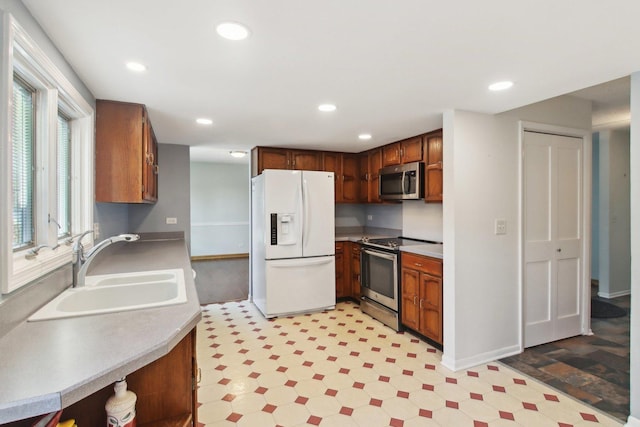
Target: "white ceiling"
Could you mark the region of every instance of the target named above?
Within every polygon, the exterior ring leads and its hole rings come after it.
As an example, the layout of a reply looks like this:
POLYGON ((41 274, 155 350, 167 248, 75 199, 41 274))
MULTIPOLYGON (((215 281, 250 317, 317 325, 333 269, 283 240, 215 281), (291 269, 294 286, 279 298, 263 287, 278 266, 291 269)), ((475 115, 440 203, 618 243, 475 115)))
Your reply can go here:
MULTIPOLYGON (((294 0, 134 0, 22 0, 96 98, 146 103, 159 142, 197 146, 200 151, 212 150, 225 155, 232 149, 248 150, 255 145, 263 145, 357 152, 441 127, 443 111, 452 108, 490 113, 497 113, 626 76, 640 69, 640 1, 620 0, 614 6, 601 0, 540 0, 532 1, 334 0, 312 1, 294 0), (215 32, 216 24, 230 20, 248 25, 252 37, 238 43, 221 39, 215 32), (486 89, 491 82, 506 79, 516 82, 511 90, 494 94, 486 89), (137 75, 124 68, 125 61, 142 61, 149 70, 137 75), (327 101, 338 106, 334 113, 320 113, 316 106, 327 101), (215 124, 208 127, 194 123, 197 117, 210 117, 215 124), (356 137, 361 132, 372 133, 373 139, 364 143, 356 137)), ((587 93, 582 96, 598 100, 598 94, 587 93)))

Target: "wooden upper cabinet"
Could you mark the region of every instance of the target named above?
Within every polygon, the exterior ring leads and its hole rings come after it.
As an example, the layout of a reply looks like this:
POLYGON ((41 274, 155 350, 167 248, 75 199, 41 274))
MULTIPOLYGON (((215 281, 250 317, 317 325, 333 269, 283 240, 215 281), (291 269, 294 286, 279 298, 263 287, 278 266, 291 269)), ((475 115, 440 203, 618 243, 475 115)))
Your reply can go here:
POLYGON ((290 169, 301 170, 309 170, 316 171, 321 170, 321 153, 317 151, 305 150, 290 150, 291 165, 290 169))
POLYGON ((322 171, 334 172, 335 176, 335 201, 339 203, 354 203, 359 201, 359 156, 354 154, 330 152, 322 152, 322 171))
POLYGON ((442 203, 443 197, 443 187, 442 140, 442 129, 425 135, 424 139, 424 143, 426 155, 425 180, 425 202, 442 203))
POLYGON ((423 140, 422 136, 417 136, 401 141, 401 147, 400 151, 401 157, 401 162, 404 163, 423 161, 423 140))
POLYGON ((356 154, 342 154, 342 196, 341 201, 347 203, 355 203, 359 202, 360 171, 359 173, 360 165, 360 157, 356 154))
POLYGON ((322 157, 321 152, 310 150, 293 150, 281 148, 261 147, 253 147, 251 154, 251 167, 252 177, 261 174, 264 169, 285 169, 308 170, 321 170, 322 162, 322 157))
POLYGON ((359 162, 359 172, 360 176, 359 183, 359 194, 358 201, 364 203, 368 203, 369 191, 369 156, 367 152, 363 154, 359 154, 358 158, 359 162))
POLYGON ((374 149, 369 152, 369 192, 368 203, 381 203, 382 201, 379 196, 379 170, 382 166, 382 149, 374 149))
POLYGON ((146 109, 144 105, 114 101, 96 100, 96 142, 95 153, 96 159, 95 194, 96 202, 145 203, 154 203, 157 199, 157 179, 158 167, 157 142, 146 109))
POLYGON ((395 143, 389 144, 382 147, 382 167, 401 164, 401 156, 400 152, 401 146, 400 141, 395 143))
POLYGON ((335 201, 340 203, 342 196, 342 181, 340 178, 342 171, 342 157, 340 153, 330 152, 322 152, 322 170, 329 172, 334 172, 334 183, 335 201))
POLYGON ((408 139, 386 145, 387 146, 382 147, 383 156, 383 167, 419 161, 423 161, 423 145, 422 136, 417 136, 408 139))

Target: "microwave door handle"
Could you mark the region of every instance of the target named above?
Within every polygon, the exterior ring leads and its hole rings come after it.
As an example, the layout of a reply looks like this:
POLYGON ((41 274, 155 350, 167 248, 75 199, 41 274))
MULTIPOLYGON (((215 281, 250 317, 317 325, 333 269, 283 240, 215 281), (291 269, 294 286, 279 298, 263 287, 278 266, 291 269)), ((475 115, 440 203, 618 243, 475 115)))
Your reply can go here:
POLYGON ((401 187, 402 185, 402 194, 407 194, 408 190, 406 184, 406 171, 403 171, 402 174, 401 187))

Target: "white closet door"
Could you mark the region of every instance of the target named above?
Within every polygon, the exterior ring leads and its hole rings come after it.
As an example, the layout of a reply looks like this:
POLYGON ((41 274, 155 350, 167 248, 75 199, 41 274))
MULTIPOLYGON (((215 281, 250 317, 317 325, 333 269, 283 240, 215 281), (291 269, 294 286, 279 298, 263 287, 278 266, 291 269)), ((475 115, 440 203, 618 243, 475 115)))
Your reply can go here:
POLYGON ((524 195, 524 344, 528 347, 581 334, 581 306, 582 220, 581 208, 582 200, 582 139, 527 131, 524 138, 524 162, 523 173, 524 195))

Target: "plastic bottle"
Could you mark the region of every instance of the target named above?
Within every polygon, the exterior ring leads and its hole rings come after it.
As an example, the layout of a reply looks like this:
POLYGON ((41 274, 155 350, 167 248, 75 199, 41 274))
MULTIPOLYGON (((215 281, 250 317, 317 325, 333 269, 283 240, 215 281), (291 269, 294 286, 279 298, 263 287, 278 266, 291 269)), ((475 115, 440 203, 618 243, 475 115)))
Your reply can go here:
POLYGON ((136 427, 136 417, 135 404, 137 400, 137 397, 135 393, 127 389, 127 384, 125 378, 123 378, 115 383, 114 389, 115 394, 108 399, 105 405, 105 409, 107 414, 107 427, 136 427))

